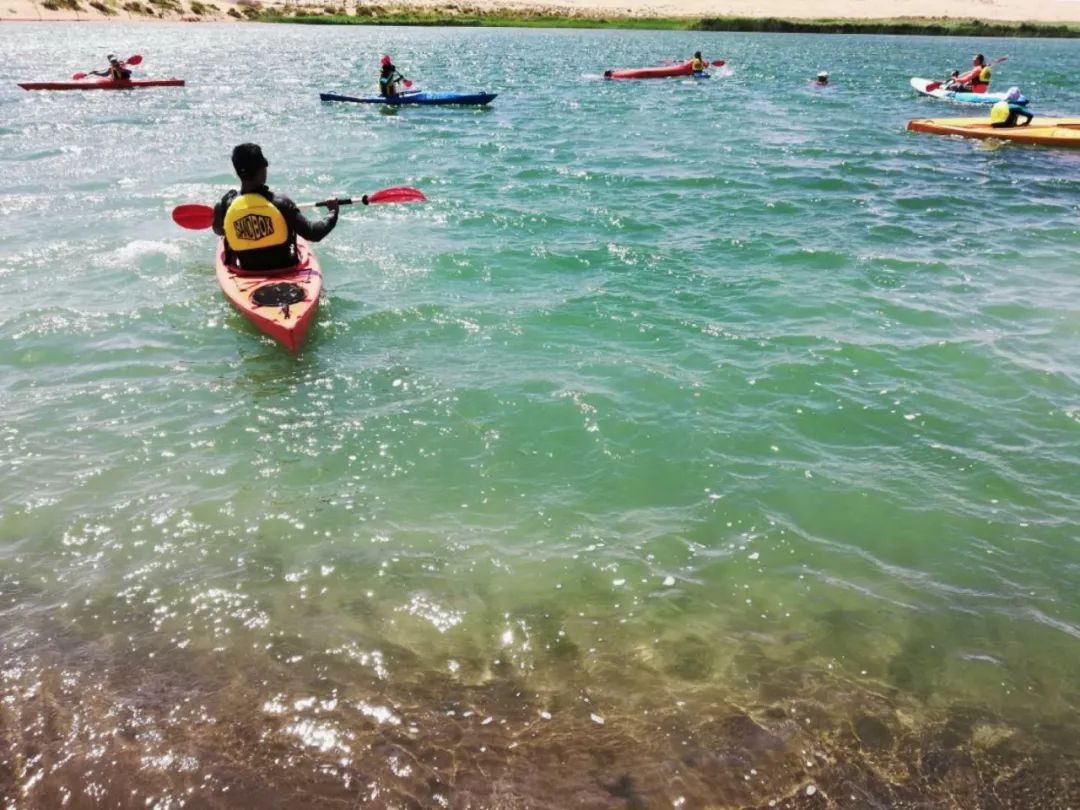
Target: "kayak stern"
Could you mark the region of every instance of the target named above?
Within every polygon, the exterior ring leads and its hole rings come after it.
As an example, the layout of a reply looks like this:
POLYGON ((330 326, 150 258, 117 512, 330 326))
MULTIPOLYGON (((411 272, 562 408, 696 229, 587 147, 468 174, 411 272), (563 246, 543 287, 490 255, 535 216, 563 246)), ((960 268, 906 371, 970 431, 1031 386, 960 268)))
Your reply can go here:
POLYGON ((322 288, 322 274, 318 261, 307 242, 298 237, 297 242, 298 263, 295 268, 276 274, 249 273, 226 263, 224 239, 219 239, 216 262, 216 276, 222 290, 232 305, 260 331, 281 343, 294 352, 298 351, 305 338, 318 307, 322 288))

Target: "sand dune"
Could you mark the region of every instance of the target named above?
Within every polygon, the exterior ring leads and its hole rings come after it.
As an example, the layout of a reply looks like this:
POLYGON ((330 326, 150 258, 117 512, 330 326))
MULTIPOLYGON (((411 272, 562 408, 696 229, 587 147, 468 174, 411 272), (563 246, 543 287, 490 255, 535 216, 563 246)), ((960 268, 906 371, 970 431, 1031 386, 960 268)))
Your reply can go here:
MULTIPOLYGON (((900 18, 942 19, 943 4, 938 0, 897 0, 887 4, 871 3, 866 0, 551 0, 396 0, 391 5, 462 10, 467 9, 540 11, 589 16, 629 16, 698 17, 721 16, 776 17, 791 19, 821 18, 867 19, 900 18)), ((0 20, 69 20, 92 21, 115 20, 227 20, 241 18, 246 0, 54 0, 0 0, 0 20)), ((950 17, 993 21, 1080 22, 1080 0, 978 0, 965 6, 967 13, 950 17)), ((330 0, 326 3, 307 3, 299 5, 322 9, 326 6, 343 7, 350 12, 355 8, 355 2, 340 3, 330 0)))

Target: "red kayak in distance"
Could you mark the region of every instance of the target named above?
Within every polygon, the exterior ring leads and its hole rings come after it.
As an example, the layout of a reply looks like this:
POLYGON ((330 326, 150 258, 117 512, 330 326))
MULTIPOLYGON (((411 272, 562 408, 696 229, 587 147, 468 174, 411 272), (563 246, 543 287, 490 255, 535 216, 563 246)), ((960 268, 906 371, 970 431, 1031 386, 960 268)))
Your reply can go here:
POLYGON ((632 69, 610 70, 605 71, 603 75, 604 79, 640 79, 663 78, 693 75, 692 60, 683 63, 658 67, 632 69))
POLYGON ((160 87, 185 87, 185 80, 170 78, 171 79, 118 81, 106 79, 90 82, 34 82, 18 83, 18 86, 25 90, 123 90, 160 87))

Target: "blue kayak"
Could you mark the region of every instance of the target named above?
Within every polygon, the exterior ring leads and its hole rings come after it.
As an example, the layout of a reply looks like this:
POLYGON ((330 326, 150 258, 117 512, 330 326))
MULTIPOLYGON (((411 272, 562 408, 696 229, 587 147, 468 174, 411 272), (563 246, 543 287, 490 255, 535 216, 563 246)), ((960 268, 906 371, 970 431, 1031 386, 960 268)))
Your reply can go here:
POLYGON ((333 93, 320 93, 321 101, 344 102, 397 106, 408 105, 486 105, 496 98, 497 94, 490 93, 429 92, 423 91, 408 91, 392 96, 355 97, 333 93))
MULTIPOLYGON (((918 93, 954 103, 971 105, 980 104, 994 104, 1004 99, 1007 94, 986 92, 982 93, 955 91, 947 90, 942 83, 916 77, 910 80, 911 87, 918 93), (935 89, 929 89, 933 85, 935 89)), ((1029 103, 1027 97, 1021 96, 1017 103, 1024 105, 1029 103)))

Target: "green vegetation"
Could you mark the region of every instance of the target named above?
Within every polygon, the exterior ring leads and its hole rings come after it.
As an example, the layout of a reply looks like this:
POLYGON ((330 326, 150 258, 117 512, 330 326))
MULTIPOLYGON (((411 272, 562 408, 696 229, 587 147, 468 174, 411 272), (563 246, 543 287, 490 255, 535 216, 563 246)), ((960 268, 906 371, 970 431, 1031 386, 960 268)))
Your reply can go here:
POLYGON ((194 15, 199 16, 214 13, 215 9, 202 3, 197 0, 191 0, 190 5, 190 10, 194 15))
POLYGON ((78 0, 44 0, 41 5, 47 9, 53 11, 67 10, 80 11, 84 10, 78 0))
POLYGON ((107 16, 113 16, 117 14, 115 9, 100 0, 92 0, 89 4, 92 8, 107 16))
POLYGON ((149 16, 154 16, 155 14, 154 10, 148 5, 143 4, 134 0, 130 0, 124 4, 123 9, 131 13, 149 16))
POLYGON ((922 18, 907 18, 876 20, 791 19, 739 17, 696 18, 660 17, 603 17, 534 12, 499 8, 488 13, 476 7, 453 5, 425 9, 395 6, 358 5, 353 15, 348 15, 343 8, 301 8, 292 13, 283 13, 279 8, 252 15, 247 9, 247 17, 262 21, 307 24, 505 27, 584 28, 764 32, 777 33, 888 34, 1008 37, 1045 37, 1080 38, 1080 25, 1024 22, 1008 23, 922 18))
POLYGON ((570 15, 554 13, 537 13, 513 10, 497 10, 489 13, 474 7, 452 5, 438 8, 418 8, 372 5, 359 5, 352 16, 344 13, 345 9, 337 9, 334 14, 329 7, 321 10, 309 7, 300 8, 293 14, 283 14, 279 8, 259 15, 259 21, 341 25, 398 25, 431 26, 575 28, 603 28, 688 30, 697 20, 681 18, 641 18, 635 17, 601 18, 584 15, 570 15))
POLYGON ((691 26, 691 30, 710 31, 735 31, 781 33, 876 34, 896 34, 942 36, 1080 38, 1080 25, 1021 22, 986 22, 974 19, 968 20, 905 18, 877 20, 838 20, 821 19, 811 20, 767 18, 725 17, 701 19, 691 26))

